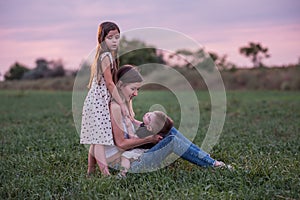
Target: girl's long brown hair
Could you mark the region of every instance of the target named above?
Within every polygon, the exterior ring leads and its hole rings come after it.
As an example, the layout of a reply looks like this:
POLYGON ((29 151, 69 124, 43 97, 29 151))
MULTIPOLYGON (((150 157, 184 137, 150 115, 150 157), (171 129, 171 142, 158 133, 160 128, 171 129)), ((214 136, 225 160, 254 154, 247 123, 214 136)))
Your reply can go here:
MULTIPOLYGON (((118 30, 119 34, 120 33, 120 29, 119 28, 115 23, 111 22, 104 22, 99 25, 98 30, 97 38, 98 42, 96 49, 96 53, 94 61, 92 64, 91 69, 90 79, 89 81, 88 88, 90 88, 92 84, 94 76, 95 77, 96 76, 97 83, 99 84, 103 73, 101 64, 100 55, 105 52, 110 52, 104 40, 108 33, 112 30, 118 30)), ((113 52, 111 52, 114 59, 113 64, 112 62, 113 67, 111 66, 113 81, 116 83, 116 74, 119 67, 119 60, 117 54, 117 50, 113 52)))

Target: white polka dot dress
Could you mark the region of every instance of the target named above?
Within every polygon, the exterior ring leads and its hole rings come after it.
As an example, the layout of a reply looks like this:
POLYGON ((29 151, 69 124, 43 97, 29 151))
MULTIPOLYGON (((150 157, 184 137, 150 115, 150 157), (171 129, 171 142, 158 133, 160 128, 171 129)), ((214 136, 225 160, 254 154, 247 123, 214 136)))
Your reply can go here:
MULTIPOLYGON (((104 79, 104 75, 103 74, 99 86, 97 83, 96 77, 94 77, 91 87, 88 93, 84 102, 82 114, 82 119, 80 139, 80 144, 95 144, 110 145, 114 145, 112 131, 109 107, 111 96, 106 86, 104 79)), ((113 64, 111 52, 106 52, 100 55, 101 62, 104 57, 108 55, 113 64)))

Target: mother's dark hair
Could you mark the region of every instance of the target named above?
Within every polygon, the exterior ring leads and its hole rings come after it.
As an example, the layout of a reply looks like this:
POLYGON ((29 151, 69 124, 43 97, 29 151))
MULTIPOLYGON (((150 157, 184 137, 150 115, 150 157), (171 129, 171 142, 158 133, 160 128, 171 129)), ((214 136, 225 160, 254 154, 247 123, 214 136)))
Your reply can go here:
POLYGON ((131 65, 124 65, 122 66, 121 66, 117 73, 117 81, 122 81, 122 83, 133 83, 142 82, 143 80, 142 76, 137 69, 137 68, 131 65))

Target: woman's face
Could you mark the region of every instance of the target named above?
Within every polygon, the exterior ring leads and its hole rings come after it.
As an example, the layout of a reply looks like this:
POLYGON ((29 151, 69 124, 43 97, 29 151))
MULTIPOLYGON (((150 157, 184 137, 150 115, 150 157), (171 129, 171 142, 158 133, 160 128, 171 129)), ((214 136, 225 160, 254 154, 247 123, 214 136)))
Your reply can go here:
POLYGON ((109 32, 105 38, 105 42, 107 46, 110 51, 114 51, 117 50, 117 49, 119 45, 120 34, 117 29, 115 30, 113 30, 109 31, 109 32))
POLYGON ((140 88, 142 84, 143 83, 136 82, 138 83, 134 83, 124 84, 125 85, 121 87, 121 90, 126 101, 129 101, 134 97, 138 95, 138 91, 140 88))

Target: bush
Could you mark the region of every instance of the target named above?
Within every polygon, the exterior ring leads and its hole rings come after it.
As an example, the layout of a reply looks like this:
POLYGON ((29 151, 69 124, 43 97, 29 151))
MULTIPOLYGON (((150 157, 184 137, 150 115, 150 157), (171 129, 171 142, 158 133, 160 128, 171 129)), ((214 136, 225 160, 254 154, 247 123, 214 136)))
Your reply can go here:
POLYGON ((23 66, 16 62, 10 69, 8 72, 6 72, 4 76, 5 80, 18 80, 22 78, 23 74, 29 71, 29 69, 24 66, 23 66))

